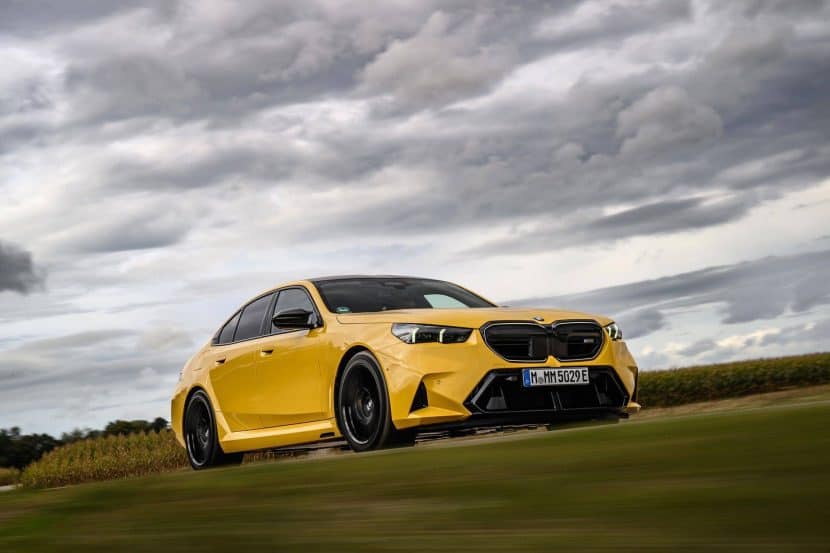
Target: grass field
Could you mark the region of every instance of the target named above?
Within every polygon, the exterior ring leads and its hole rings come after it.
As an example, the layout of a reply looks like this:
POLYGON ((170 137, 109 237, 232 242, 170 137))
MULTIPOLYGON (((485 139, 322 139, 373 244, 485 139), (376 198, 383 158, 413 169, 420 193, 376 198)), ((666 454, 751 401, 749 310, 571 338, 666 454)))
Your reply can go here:
POLYGON ((244 551, 256 548, 278 551, 439 551, 668 550, 705 551, 746 550, 827 551, 830 535, 830 402, 826 393, 811 401, 750 409, 658 418, 609 426, 421 445, 414 448, 360 455, 344 455, 252 465, 199 473, 185 472, 42 491, 17 491, 0 494, 0 551, 244 551))

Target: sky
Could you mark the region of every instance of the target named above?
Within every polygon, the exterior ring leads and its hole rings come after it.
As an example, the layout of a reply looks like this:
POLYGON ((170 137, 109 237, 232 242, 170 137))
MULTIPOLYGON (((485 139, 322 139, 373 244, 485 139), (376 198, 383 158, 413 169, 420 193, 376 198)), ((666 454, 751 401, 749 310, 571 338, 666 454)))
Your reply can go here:
POLYGON ((830 331, 830 4, 816 0, 609 1, 393 0, 376 1, 74 0, 5 0, 0 7, 0 426, 54 434, 80 427, 100 427, 113 419, 169 417, 169 398, 183 364, 245 299, 287 280, 335 274, 406 274, 452 280, 502 304, 568 308, 605 314, 617 319, 642 370, 826 350, 830 331))

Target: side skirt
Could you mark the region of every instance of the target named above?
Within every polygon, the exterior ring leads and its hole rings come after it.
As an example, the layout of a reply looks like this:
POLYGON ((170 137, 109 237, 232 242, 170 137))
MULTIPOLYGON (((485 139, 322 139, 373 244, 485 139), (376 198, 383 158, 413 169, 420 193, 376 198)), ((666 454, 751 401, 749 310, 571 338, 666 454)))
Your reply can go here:
POLYGON ((305 444, 338 438, 341 436, 334 418, 326 420, 276 427, 242 431, 230 432, 220 436, 220 443, 224 452, 228 453, 252 451, 305 444))

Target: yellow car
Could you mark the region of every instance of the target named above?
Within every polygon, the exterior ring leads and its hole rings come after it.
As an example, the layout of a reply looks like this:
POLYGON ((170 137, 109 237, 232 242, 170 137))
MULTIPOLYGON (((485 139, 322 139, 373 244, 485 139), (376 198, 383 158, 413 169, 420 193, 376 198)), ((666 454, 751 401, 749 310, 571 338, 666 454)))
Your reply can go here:
POLYGON ((609 318, 561 310, 500 307, 458 285, 433 279, 375 276, 326 277, 289 283, 255 297, 234 313, 184 367, 172 400, 172 426, 194 469, 241 461, 243 452, 344 438, 355 452, 413 443, 417 432, 622 417, 640 408, 636 401, 638 369, 623 340, 619 327, 609 318))

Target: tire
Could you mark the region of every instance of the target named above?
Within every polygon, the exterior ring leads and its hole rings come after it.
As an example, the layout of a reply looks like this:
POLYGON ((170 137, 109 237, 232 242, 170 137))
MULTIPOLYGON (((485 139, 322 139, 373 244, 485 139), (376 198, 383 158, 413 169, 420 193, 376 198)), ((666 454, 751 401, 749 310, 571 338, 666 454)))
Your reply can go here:
POLYGON ((197 471, 215 466, 241 464, 244 453, 225 454, 222 450, 218 440, 214 411, 207 395, 203 390, 197 390, 190 398, 186 407, 183 425, 183 429, 188 459, 192 468, 197 471))
POLYGON ((376 359, 369 352, 361 352, 352 357, 344 369, 339 380, 336 415, 339 429, 353 451, 360 452, 380 449, 384 447, 404 446, 414 444, 416 434, 415 430, 397 431, 394 426, 391 417, 389 401, 384 379, 380 366, 376 359))

